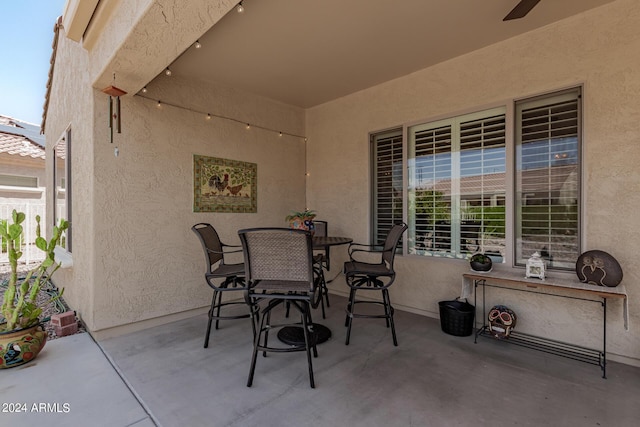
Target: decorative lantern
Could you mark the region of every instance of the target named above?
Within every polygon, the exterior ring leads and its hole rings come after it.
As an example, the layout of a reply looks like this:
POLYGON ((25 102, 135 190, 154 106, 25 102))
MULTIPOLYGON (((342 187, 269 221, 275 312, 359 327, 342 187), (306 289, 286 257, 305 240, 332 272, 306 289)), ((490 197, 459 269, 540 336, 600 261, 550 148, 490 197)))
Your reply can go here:
POLYGON ((526 264, 526 278, 539 278, 543 280, 545 279, 545 270, 546 266, 544 261, 538 252, 535 252, 528 260, 526 264))

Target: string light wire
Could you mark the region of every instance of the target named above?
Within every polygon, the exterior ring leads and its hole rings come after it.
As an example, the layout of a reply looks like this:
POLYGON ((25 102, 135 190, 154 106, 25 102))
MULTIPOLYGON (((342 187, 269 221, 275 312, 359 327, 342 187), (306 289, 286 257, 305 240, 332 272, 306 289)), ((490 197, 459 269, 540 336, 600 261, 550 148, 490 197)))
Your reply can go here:
POLYGON ((234 122, 242 125, 247 129, 255 128, 270 132, 283 136, 285 135, 303 140, 303 142, 307 142, 307 136, 286 132, 247 122, 246 120, 240 120, 232 117, 200 111, 187 107, 182 106, 161 100, 153 99, 139 93, 135 95, 146 100, 152 101, 159 107, 166 107, 168 106, 188 111, 207 118, 207 120, 212 117, 234 122))

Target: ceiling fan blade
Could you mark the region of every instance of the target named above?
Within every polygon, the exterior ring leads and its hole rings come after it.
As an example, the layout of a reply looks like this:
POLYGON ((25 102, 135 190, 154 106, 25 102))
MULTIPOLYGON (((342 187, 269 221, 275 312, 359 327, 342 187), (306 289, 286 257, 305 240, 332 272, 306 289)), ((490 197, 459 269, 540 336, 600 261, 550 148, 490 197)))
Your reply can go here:
POLYGON ((504 21, 519 19, 526 15, 538 4, 540 0, 521 0, 509 13, 503 20, 504 21))

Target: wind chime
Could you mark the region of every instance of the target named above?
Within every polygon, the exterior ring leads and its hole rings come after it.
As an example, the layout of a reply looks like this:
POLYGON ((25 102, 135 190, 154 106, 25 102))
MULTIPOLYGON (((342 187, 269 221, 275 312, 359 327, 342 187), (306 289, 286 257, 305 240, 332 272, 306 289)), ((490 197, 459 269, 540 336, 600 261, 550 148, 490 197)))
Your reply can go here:
MULTIPOLYGON (((121 117, 120 96, 127 94, 127 92, 123 90, 118 88, 114 85, 111 85, 102 90, 102 92, 109 95, 109 117, 110 139, 110 143, 113 143, 113 136, 114 126, 116 129, 117 133, 121 133, 121 117), (115 99, 115 109, 114 106, 114 97, 115 99)), ((114 75, 114 84, 115 82, 115 73, 114 75)))

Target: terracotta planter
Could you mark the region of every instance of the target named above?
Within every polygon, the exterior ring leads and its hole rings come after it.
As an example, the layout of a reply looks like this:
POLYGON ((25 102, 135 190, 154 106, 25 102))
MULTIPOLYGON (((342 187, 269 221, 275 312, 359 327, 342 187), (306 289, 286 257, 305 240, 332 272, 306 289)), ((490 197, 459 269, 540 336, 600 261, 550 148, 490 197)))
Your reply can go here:
POLYGON ((47 333, 41 324, 22 329, 5 332, 0 332, 0 369, 7 368, 16 367, 35 359, 46 343, 47 337, 47 333))

